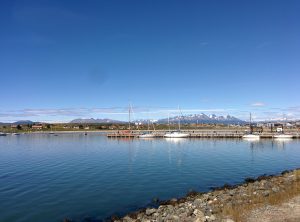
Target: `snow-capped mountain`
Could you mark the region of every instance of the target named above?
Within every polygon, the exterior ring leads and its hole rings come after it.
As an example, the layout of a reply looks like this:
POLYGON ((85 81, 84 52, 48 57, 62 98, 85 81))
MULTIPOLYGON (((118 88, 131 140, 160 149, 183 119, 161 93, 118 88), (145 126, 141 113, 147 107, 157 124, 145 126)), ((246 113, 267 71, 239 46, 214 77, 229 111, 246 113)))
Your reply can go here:
POLYGON ((123 123, 122 121, 109 119, 93 119, 95 118, 84 119, 78 118, 80 119, 75 119, 69 122, 70 123, 85 124, 90 123, 88 124, 99 123, 123 123))
MULTIPOLYGON (((214 114, 208 115, 207 115, 203 113, 200 114, 194 114, 182 116, 178 116, 172 117, 170 118, 170 122, 177 122, 179 119, 180 118, 181 123, 213 123, 232 124, 242 124, 246 122, 233 116, 228 115, 226 116, 218 116, 214 114)), ((167 123, 169 119, 165 118, 158 121, 160 123, 167 123)))

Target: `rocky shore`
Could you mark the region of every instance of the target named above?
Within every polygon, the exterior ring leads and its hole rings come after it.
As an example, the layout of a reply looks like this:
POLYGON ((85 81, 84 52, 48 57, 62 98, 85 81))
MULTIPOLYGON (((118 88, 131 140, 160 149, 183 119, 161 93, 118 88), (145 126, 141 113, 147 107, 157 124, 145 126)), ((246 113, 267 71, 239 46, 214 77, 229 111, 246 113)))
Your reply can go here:
POLYGON ((247 178, 243 184, 233 186, 225 184, 223 187, 215 188, 210 192, 206 193, 190 192, 186 197, 178 199, 173 199, 166 201, 160 202, 158 208, 149 208, 140 210, 129 214, 122 218, 118 218, 117 216, 114 216, 109 220, 117 222, 162 222, 166 221, 201 222, 211 222, 209 221, 220 222, 247 221, 248 215, 255 210, 264 207, 276 205, 300 195, 300 169, 290 171, 283 171, 280 175, 262 176, 255 178, 247 178))

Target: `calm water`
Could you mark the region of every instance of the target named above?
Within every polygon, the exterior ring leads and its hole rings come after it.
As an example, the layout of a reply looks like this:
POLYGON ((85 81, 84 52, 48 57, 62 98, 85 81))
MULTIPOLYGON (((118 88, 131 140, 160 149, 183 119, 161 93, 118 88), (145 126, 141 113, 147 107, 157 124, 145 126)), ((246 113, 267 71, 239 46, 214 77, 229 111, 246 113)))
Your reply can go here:
POLYGON ((258 142, 250 142, 238 140, 187 139, 171 140, 163 139, 125 140, 109 139, 96 133, 85 136, 81 134, 41 135, 25 135, 0 137, 0 221, 61 221, 65 216, 79 221, 89 216, 95 219, 101 219, 116 213, 122 214, 151 203, 152 198, 166 199, 182 196, 190 189, 205 191, 214 186, 219 186, 225 183, 239 183, 246 177, 277 173, 287 169, 300 167, 300 140, 280 142, 269 140, 262 140, 258 142))

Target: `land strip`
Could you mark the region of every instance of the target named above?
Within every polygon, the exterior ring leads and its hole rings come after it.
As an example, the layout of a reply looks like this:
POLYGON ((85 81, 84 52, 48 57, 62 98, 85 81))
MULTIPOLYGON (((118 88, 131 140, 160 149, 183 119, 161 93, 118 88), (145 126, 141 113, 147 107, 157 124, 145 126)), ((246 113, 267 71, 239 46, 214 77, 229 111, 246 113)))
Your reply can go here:
POLYGON ((247 178, 243 184, 232 186, 228 185, 218 188, 214 188, 213 191, 206 193, 190 192, 186 197, 178 199, 172 199, 168 201, 161 201, 159 208, 149 208, 140 210, 129 214, 121 218, 114 216, 110 220, 120 222, 161 222, 165 221, 206 222, 214 221, 217 222, 236 222, 243 221, 247 222, 262 221, 300 221, 300 169, 282 172, 280 175, 272 176, 261 176, 257 178, 247 178))

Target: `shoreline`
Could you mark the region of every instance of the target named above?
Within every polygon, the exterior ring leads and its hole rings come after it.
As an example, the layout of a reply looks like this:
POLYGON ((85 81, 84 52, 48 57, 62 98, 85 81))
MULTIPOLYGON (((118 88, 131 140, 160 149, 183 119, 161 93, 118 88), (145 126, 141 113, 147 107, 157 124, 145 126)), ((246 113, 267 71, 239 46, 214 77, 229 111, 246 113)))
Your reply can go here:
MULTIPOLYGON (((166 221, 175 221, 208 222, 212 221, 217 222, 230 222, 245 221, 245 217, 249 216, 252 211, 263 207, 277 205, 291 199, 300 194, 300 167, 293 170, 286 170, 274 175, 262 175, 255 178, 245 178, 244 182, 235 185, 225 184, 220 187, 212 187, 210 191, 204 193, 195 191, 191 191, 185 196, 177 199, 175 198, 163 201, 157 200, 157 207, 146 207, 129 213, 121 217, 114 215, 103 221, 126 222, 131 222, 135 221, 140 222, 145 221, 146 222, 155 221, 159 222, 166 221)), ((65 219, 64 222, 69 222, 73 220, 65 219)))

